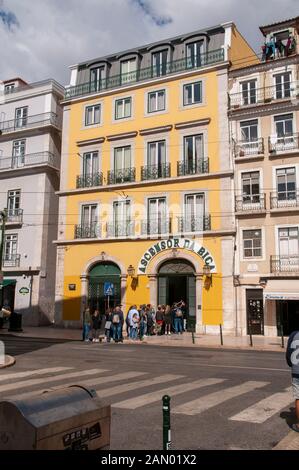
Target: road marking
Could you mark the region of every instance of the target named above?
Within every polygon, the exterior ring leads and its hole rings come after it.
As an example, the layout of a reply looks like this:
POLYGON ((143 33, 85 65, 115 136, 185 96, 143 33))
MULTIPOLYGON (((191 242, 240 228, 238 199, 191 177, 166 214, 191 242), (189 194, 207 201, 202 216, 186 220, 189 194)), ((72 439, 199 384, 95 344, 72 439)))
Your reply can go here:
POLYGON ((254 423, 262 423, 264 422, 285 407, 292 403, 293 399, 291 395, 291 387, 282 392, 271 395, 249 407, 245 409, 241 412, 229 418, 229 420, 238 421, 244 421, 254 423))
POLYGON ((213 393, 188 402, 181 405, 173 409, 171 413, 179 414, 196 415, 213 407, 233 398, 265 386, 269 384, 267 382, 248 381, 239 385, 224 389, 213 393))
MULTIPOLYGON (((147 373, 139 372, 125 372, 127 373, 122 373, 114 375, 97 378, 88 379, 88 380, 79 381, 80 385, 86 386, 86 387, 90 386, 101 385, 107 383, 115 382, 138 377, 147 373)), ((45 391, 45 388, 37 390, 33 391, 15 395, 10 397, 10 399, 25 399, 29 397, 39 395, 45 391)), ((51 387, 51 391, 57 390, 70 385, 66 382, 62 387, 62 385, 51 387)), ((45 383, 46 386, 46 380, 45 383)))
POLYGON ((197 381, 189 383, 181 384, 146 394, 135 397, 130 399, 119 402, 112 405, 113 407, 129 409, 134 409, 156 402, 154 401, 162 400, 162 396, 165 394, 170 394, 172 397, 179 394, 211 385, 217 384, 222 382, 226 379, 206 378, 208 379, 201 379, 197 381))
POLYGON ((98 396, 101 398, 107 397, 130 391, 149 386, 176 380, 185 376, 179 375, 168 374, 160 376, 153 378, 144 380, 130 383, 119 386, 113 387, 99 391, 97 391, 98 396))
POLYGON ((85 376, 89 375, 102 373, 107 371, 107 369, 90 369, 90 370, 74 372, 66 374, 61 374, 54 376, 45 378, 37 379, 33 379, 22 381, 12 383, 3 385, 0 386, 0 392, 4 392, 20 388, 27 388, 31 386, 48 383, 51 382, 60 381, 73 378, 85 376))
POLYGON ((290 373, 289 369, 270 368, 266 368, 251 366, 243 366, 223 365, 213 364, 201 363, 196 363, 196 366, 214 367, 219 368, 238 369, 243 369, 256 370, 277 371, 290 373))
POLYGON ((29 376, 36 375, 41 375, 51 373, 60 372, 73 369, 73 367, 54 367, 56 368, 52 368, 38 369, 29 371, 12 373, 8 374, 3 374, 3 376, 0 372, 0 381, 3 381, 11 379, 22 378, 29 376))

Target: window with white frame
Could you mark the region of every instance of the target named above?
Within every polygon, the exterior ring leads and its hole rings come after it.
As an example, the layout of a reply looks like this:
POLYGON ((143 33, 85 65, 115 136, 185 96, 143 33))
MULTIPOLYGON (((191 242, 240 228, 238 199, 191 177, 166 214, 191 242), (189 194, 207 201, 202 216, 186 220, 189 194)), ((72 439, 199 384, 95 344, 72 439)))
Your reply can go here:
POLYGON ((7 92, 7 94, 11 92, 15 89, 15 83, 9 83, 11 84, 6 84, 4 88, 5 95, 7 92))
POLYGON ((258 139, 258 122, 257 118, 252 120, 244 121, 240 122, 241 140, 243 142, 247 142, 251 143, 252 142, 256 142, 258 139))
POLYGON ((99 155, 98 151, 93 151, 95 152, 85 152, 83 155, 83 176, 85 177, 92 176, 98 173, 99 169, 99 155))
POLYGON ((299 232, 298 227, 284 227, 278 229, 279 249, 279 257, 287 259, 294 256, 298 257, 297 258, 297 266, 299 262, 298 258, 299 252, 299 232))
POLYGON ((257 89, 256 84, 257 86, 257 81, 258 80, 254 79, 252 80, 248 80, 241 83, 241 87, 242 95, 243 105, 255 104, 257 102, 257 98, 256 93, 257 93, 257 89))
POLYGON ((28 106, 26 106, 24 107, 16 108, 15 113, 15 127, 17 128, 22 127, 27 125, 28 111, 28 106))
POLYGON ((24 166, 25 162, 25 155, 26 141, 27 140, 23 139, 21 140, 17 140, 13 141, 12 158, 12 167, 14 168, 24 166))
POLYGON ((154 77, 157 76, 161 76, 166 74, 167 72, 167 58, 168 52, 167 50, 163 50, 161 51, 153 52, 152 55, 152 72, 154 77))
POLYGON ((189 194, 185 195, 184 202, 184 230, 187 232, 202 231, 204 227, 205 203, 205 197, 204 193, 196 193, 194 194, 189 194))
POLYGON ((148 201, 147 225, 147 234, 153 234, 168 233, 167 215, 166 202, 166 197, 161 197, 157 198, 150 198, 148 201))
POLYGON ((6 235, 5 236, 4 257, 5 261, 13 263, 16 259, 18 244, 18 235, 16 234, 8 234, 6 235))
POLYGON ((260 175, 259 171, 250 172, 242 173, 241 177, 242 191, 242 200, 243 204, 247 204, 258 203, 260 202, 260 175))
POLYGON ((291 96, 291 72, 283 72, 285 73, 281 73, 274 76, 275 81, 275 85, 276 99, 287 98, 291 96))
POLYGON ((291 113, 289 114, 279 115, 274 117, 274 120, 277 138, 282 138, 290 136, 294 135, 293 134, 293 114, 291 113))
POLYGON ((166 144, 165 140, 161 140, 159 141, 149 142, 147 146, 147 165, 150 166, 155 166, 160 167, 164 164, 166 163, 166 144))
POLYGON ((244 258, 258 258, 262 256, 262 233, 261 229, 257 229, 253 230, 243 230, 243 254, 244 258))
POLYGON ((131 167, 131 147, 130 145, 128 146, 124 146, 115 148, 114 151, 114 169, 117 173, 117 171, 121 171, 127 169, 131 167))
POLYGON ((122 236, 129 236, 131 233, 131 205, 130 201, 115 201, 113 204, 113 236, 117 237, 122 236))
POLYGON ((132 59, 121 61, 121 83, 127 83, 132 81, 136 81, 136 77, 137 63, 136 58, 132 58, 132 59))
POLYGON ((204 143, 203 134, 198 134, 184 137, 184 163, 188 174, 189 173, 196 173, 200 172, 200 169, 203 164, 204 160, 204 143))
POLYGON ((202 83, 200 80, 199 82, 189 83, 184 85, 183 88, 183 102, 184 106, 190 105, 197 104, 202 102, 202 83))
POLYGON ((276 169, 276 179, 277 195, 278 201, 292 200, 296 200, 296 171, 295 167, 290 167, 286 168, 280 168, 276 169))
POLYGON ((8 191, 7 200, 7 213, 8 217, 18 215, 18 210, 19 212, 20 206, 21 191, 22 190, 19 189, 15 190, 10 190, 8 191))
POLYGON ((131 117, 132 99, 131 97, 127 97, 125 98, 117 99, 115 102, 115 119, 117 120, 131 117))
POLYGON ((150 92, 148 94, 148 113, 151 113, 159 111, 164 111, 166 106, 165 103, 165 90, 160 90, 156 91, 150 92))
POLYGON ((85 109, 85 126, 96 125, 94 124, 99 124, 101 120, 101 105, 99 104, 95 104, 97 105, 86 106, 85 109))
POLYGON ((199 67, 201 65, 202 61, 202 55, 204 51, 204 43, 201 39, 200 41, 196 41, 191 43, 186 44, 186 62, 187 68, 199 67))
POLYGON ((91 91, 99 91, 102 87, 102 82, 104 78, 105 68, 104 66, 99 66, 101 67, 94 67, 90 69, 90 81, 91 91))
POLYGON ((81 225, 84 227, 95 227, 98 221, 98 220, 97 214, 98 208, 97 204, 83 204, 81 208, 81 225))

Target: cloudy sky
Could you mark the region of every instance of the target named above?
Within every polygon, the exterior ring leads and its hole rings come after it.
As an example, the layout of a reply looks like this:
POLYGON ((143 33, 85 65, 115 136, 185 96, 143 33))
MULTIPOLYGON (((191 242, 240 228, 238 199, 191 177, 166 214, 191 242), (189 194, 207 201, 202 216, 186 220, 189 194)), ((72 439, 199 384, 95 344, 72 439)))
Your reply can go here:
POLYGON ((236 23, 239 29, 256 51, 260 53, 261 37, 257 26, 271 23, 283 19, 299 15, 298 0, 0 0, 0 80, 20 76, 27 81, 35 81, 51 77, 55 78, 63 84, 68 83, 69 75, 68 66, 91 58, 112 53, 190 31, 232 20, 236 23))

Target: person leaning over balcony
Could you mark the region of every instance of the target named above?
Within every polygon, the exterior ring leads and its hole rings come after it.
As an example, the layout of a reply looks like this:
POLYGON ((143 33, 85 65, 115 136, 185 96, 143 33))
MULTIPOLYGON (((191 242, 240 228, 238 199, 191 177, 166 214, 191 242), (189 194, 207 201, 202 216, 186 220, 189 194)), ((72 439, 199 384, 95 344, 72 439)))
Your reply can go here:
POLYGON ((292 368, 292 384, 293 394, 295 399, 295 403, 296 423, 292 424, 291 428, 295 431, 299 433, 299 330, 298 330, 291 333, 289 337, 287 346, 286 355, 287 364, 292 368))

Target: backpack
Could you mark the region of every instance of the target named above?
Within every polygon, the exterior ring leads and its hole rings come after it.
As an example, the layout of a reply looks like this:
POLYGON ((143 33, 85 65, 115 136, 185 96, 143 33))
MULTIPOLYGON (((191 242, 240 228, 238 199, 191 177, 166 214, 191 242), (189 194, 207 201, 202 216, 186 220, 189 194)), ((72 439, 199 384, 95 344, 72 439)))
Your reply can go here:
POLYGON ((120 318, 118 314, 114 314, 112 319, 112 323, 115 324, 120 322, 120 318))

